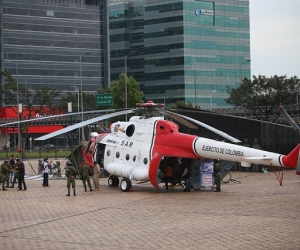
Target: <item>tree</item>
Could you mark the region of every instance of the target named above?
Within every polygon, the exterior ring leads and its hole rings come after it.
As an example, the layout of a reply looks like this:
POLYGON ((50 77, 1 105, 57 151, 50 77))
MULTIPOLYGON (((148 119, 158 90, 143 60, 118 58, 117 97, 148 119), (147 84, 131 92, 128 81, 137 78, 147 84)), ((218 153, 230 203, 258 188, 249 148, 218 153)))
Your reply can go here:
MULTIPOLYGON (((125 102, 126 98, 126 94, 125 87, 126 76, 125 73, 120 73, 119 78, 118 80, 114 80, 111 85, 111 90, 113 103, 112 108, 118 109, 125 108, 126 106, 125 102)), ((140 89, 139 83, 131 76, 127 78, 127 107, 130 108, 134 108, 138 102, 143 102, 142 98, 143 98, 144 94, 143 93, 140 89)), ((124 117, 120 116, 109 119, 109 122, 113 122, 115 121, 124 119, 124 117)))
MULTIPOLYGON (((244 78, 242 84, 237 88, 231 88, 227 86, 227 92, 230 96, 226 100, 227 103, 235 106, 236 107, 241 107, 245 110, 249 111, 259 119, 268 121, 270 119, 270 115, 275 114, 278 109, 279 105, 283 105, 283 106, 295 103, 295 97, 298 93, 300 81, 296 76, 289 78, 285 76, 275 76, 268 78, 264 76, 260 75, 257 77, 253 75, 253 80, 244 78)), ((277 115, 273 121, 275 121, 278 117, 277 115)))
POLYGON ((189 107, 192 108, 193 106, 193 105, 189 100, 187 103, 182 100, 178 100, 180 101, 176 101, 176 103, 172 103, 169 105, 169 109, 176 109, 181 106, 185 107, 189 107))
MULTIPOLYGON (((56 107, 54 99, 60 96, 60 91, 50 87, 46 86, 43 87, 34 91, 30 91, 27 87, 22 84, 17 84, 17 83, 8 71, 4 70, 5 71, 0 71, 0 75, 5 77, 5 83, 1 86, 0 91, 1 94, 4 95, 3 103, 7 106, 17 106, 18 101, 17 98, 17 87, 19 94, 19 103, 22 103, 27 108, 28 112, 28 119, 30 119, 33 111, 37 111, 41 113, 45 113, 49 114, 54 113, 56 107)), ((16 112, 18 110, 14 109, 16 112)))
MULTIPOLYGON (((113 81, 111 89, 113 102, 113 108, 117 109, 124 108, 126 107, 125 102, 126 98, 125 87, 126 76, 125 73, 121 73, 118 80, 113 81)), ((131 76, 127 77, 127 107, 131 108, 135 107, 137 102, 143 102, 142 98, 143 98, 144 94, 143 93, 140 89, 139 83, 131 76)))
MULTIPOLYGON (((78 108, 78 99, 77 93, 75 93, 67 92, 66 95, 61 98, 61 102, 59 104, 59 109, 64 112, 67 112, 68 110, 68 103, 71 102, 72 102, 72 112, 77 112, 78 110, 81 112, 81 94, 79 91, 79 110, 78 108)), ((98 109, 97 105, 96 104, 96 98, 94 94, 89 94, 84 92, 82 93, 83 101, 83 110, 85 111, 89 111, 98 109)))
MULTIPOLYGON (((0 94, 4 95, 3 102, 6 106, 10 106, 18 117, 18 108, 13 108, 19 103, 23 104, 26 108, 28 112, 28 117, 25 119, 30 119, 33 113, 48 114, 46 115, 52 114, 56 111, 56 107, 54 99, 60 96, 60 91, 54 89, 47 86, 41 88, 35 91, 30 91, 27 87, 22 84, 18 84, 7 70, 3 70, 5 71, 0 71, 0 75, 4 77, 5 81, 0 88, 0 94), (19 100, 17 99, 19 94, 19 100)), ((21 141, 26 142, 28 138, 28 126, 23 123, 20 126, 20 130, 24 136, 22 136, 21 141)))

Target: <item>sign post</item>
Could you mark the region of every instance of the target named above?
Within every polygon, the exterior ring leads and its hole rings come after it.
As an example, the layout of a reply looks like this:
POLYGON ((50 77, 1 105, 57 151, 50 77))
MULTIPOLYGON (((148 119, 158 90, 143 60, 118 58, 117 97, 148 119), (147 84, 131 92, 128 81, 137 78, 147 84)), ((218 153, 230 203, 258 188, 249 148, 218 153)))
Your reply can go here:
POLYGON ((107 93, 105 94, 97 94, 96 97, 96 105, 99 106, 111 106, 112 104, 112 95, 111 93, 107 93))

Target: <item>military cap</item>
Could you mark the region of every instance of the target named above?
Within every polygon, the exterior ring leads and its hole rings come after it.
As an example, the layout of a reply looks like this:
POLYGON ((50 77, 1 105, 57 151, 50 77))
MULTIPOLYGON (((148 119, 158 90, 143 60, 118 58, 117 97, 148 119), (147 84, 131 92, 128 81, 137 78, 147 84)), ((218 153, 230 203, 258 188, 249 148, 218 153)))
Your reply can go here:
POLYGON ((4 162, 8 162, 7 158, 6 160, 5 158, 4 162))
POLYGON ((16 158, 16 161, 20 161, 21 159, 20 158, 16 158))

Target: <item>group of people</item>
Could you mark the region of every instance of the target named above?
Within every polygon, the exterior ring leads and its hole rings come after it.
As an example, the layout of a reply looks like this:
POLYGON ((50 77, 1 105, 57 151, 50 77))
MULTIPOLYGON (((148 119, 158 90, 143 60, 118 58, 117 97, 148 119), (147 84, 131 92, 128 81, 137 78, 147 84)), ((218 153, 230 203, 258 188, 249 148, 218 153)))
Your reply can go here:
POLYGON ((16 158, 15 155, 11 155, 11 159, 9 160, 3 160, 5 161, 1 164, 0 171, 0 185, 2 182, 2 189, 3 191, 7 191, 6 187, 7 188, 14 188, 14 186, 18 179, 18 190, 27 190, 27 187, 25 181, 25 166, 23 162, 22 162, 20 158, 16 158), (10 183, 13 185, 9 186, 9 184, 10 183))
MULTIPOLYGON (((180 185, 182 179, 184 180, 184 184, 185 188, 184 188, 183 192, 190 192, 192 187, 191 183, 192 171, 192 165, 190 159, 182 158, 179 163, 178 158, 174 157, 170 157, 168 158, 164 158, 160 167, 164 175, 165 187, 167 191, 169 187, 169 183, 172 183, 172 185, 179 183, 180 185)), ((217 158, 214 162, 214 166, 213 173, 215 187, 214 192, 221 192, 221 166, 220 162, 217 158)))
POLYGON ((181 180, 184 179, 185 187, 184 192, 190 192, 191 190, 191 177, 192 167, 189 161, 189 159, 184 159, 184 158, 179 162, 177 158, 175 157, 169 157, 162 160, 161 170, 163 171, 164 175, 165 184, 165 188, 167 191, 169 187, 169 183, 173 183, 171 184, 173 185, 178 183, 181 184, 181 180))
MULTIPOLYGON (((67 186, 68 192, 66 196, 70 196, 70 189, 72 185, 72 187, 74 196, 76 196, 76 188, 75 184, 76 174, 77 172, 74 166, 72 166, 72 163, 69 159, 66 164, 66 168, 67 186)), ((81 166, 81 177, 85 191, 86 193, 87 191, 87 187, 87 183, 90 190, 91 191, 93 191, 90 180, 89 171, 90 167, 85 160, 81 166)), ((99 164, 95 161, 92 166, 92 167, 94 171, 93 179, 94 189, 95 191, 99 191, 100 186, 99 182, 100 174, 100 168, 99 164)))
MULTIPOLYGON (((2 184, 2 190, 7 192, 7 188, 14 188, 15 183, 18 183, 18 190, 27 190, 27 188, 24 177, 25 177, 25 166, 21 159, 14 156, 16 155, 11 155, 11 160, 4 160, 0 167, 0 184, 2 184), (8 185, 11 183, 11 186, 8 185)), ((75 180, 77 173, 76 169, 72 166, 72 162, 68 158, 66 165, 66 172, 68 193, 67 196, 70 196, 70 188, 72 185, 74 196, 76 196, 75 184, 75 180)), ((89 171, 90 168, 85 160, 81 166, 80 174, 82 181, 86 193, 88 184, 90 191, 93 191, 90 180, 89 171)), ((43 182, 42 187, 49 187, 49 172, 52 167, 52 162, 46 157, 42 163, 43 182)), ((93 179, 94 187, 94 191, 99 191, 100 185, 99 186, 100 171, 100 167, 98 163, 94 162, 92 166, 94 173, 93 179)))

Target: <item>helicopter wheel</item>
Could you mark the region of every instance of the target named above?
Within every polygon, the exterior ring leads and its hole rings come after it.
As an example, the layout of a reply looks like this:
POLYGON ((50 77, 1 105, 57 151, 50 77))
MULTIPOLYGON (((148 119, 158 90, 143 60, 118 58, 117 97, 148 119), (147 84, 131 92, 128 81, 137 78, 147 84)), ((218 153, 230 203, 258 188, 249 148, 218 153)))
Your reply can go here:
POLYGON ((108 179, 108 185, 111 186, 118 186, 119 184, 119 178, 115 176, 110 176, 108 179))
POLYGON ((123 192, 125 192, 129 191, 132 186, 131 180, 127 178, 123 178, 121 182, 120 187, 123 192))
POLYGON ((115 176, 113 178, 113 186, 118 186, 119 184, 119 178, 115 176))

